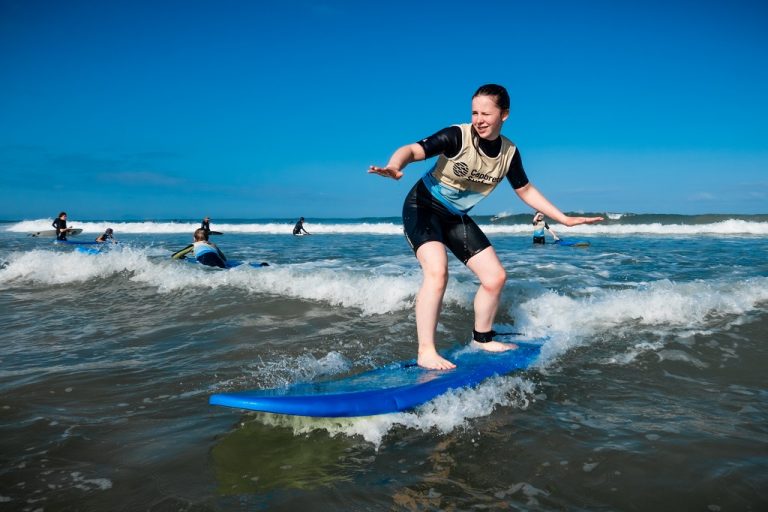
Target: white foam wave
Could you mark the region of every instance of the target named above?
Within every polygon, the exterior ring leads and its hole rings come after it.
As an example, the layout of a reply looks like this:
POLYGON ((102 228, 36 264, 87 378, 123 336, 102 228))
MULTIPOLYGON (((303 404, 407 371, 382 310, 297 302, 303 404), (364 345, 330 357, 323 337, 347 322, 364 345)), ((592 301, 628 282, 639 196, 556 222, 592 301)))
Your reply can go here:
MULTIPOLYGON (((558 224, 550 225, 554 230, 566 237, 570 235, 715 235, 768 235, 768 223, 730 219, 719 222, 704 224, 663 224, 659 223, 637 224, 598 224, 568 227, 558 224)), ((108 227, 113 228, 117 234, 163 234, 180 233, 191 234, 200 224, 196 222, 111 222, 107 221, 91 222, 69 221, 70 227, 83 229, 85 233, 101 233, 108 227)), ((402 235, 402 226, 398 223, 387 222, 335 223, 318 223, 306 223, 305 228, 313 234, 356 234, 379 235, 402 235)), ((226 223, 213 225, 212 229, 228 233, 251 234, 261 235, 292 234, 293 222, 254 222, 252 223, 226 223)), ((493 223, 480 225, 483 231, 489 234, 505 235, 531 234, 531 227, 529 223, 503 225, 493 223)), ((23 221, 7 226, 6 231, 24 233, 29 233, 51 229, 51 219, 23 221)), ((621 218, 623 214, 608 214, 612 219, 617 215, 621 218)))
POLYGON ((650 283, 638 288, 621 290, 597 290, 592 296, 575 298, 549 291, 523 303, 512 311, 517 328, 534 337, 550 337, 542 351, 542 361, 547 361, 557 357, 574 346, 587 344, 598 335, 622 338, 642 328, 652 330, 656 328, 661 332, 679 331, 685 334, 688 330, 720 326, 724 322, 739 322, 741 316, 760 308, 765 308, 768 301, 768 277, 757 277, 737 281, 723 280, 676 283, 665 280, 650 283))
MULTIPOLYGON (((156 287, 159 292, 166 293, 182 290, 232 288, 252 293, 322 302, 332 305, 360 309, 363 315, 382 314, 411 308, 420 282, 420 272, 411 263, 405 268, 390 263, 374 268, 339 268, 334 261, 272 266, 254 269, 247 265, 227 270, 219 270, 163 258, 149 257, 155 250, 118 246, 101 254, 92 255, 71 251, 35 250, 10 254, 6 266, 0 270, 0 286, 18 282, 54 285, 80 283, 125 272, 125 277, 130 281, 156 287)), ((475 290, 474 283, 452 279, 444 302, 471 308, 471 297, 475 290)))
MULTIPOLYGON (((768 223, 747 221, 736 219, 731 219, 719 222, 706 224, 663 224, 659 223, 641 224, 597 224, 568 227, 558 224, 550 224, 550 227, 560 235, 566 238, 575 234, 587 236, 598 235, 768 235, 768 223)), ((531 234, 531 226, 527 224, 517 225, 484 225, 480 227, 488 234, 531 234)))
POLYGON ((57 251, 35 250, 10 254, 6 266, 0 270, 0 284, 7 284, 17 281, 21 281, 42 284, 64 284, 85 282, 92 279, 107 277, 119 272, 135 270, 151 265, 144 251, 123 247, 96 255, 83 254, 77 251, 57 251))
MULTIPOLYGON (((177 222, 173 221, 165 222, 148 221, 142 222, 115 222, 109 221, 87 222, 79 222, 75 220, 68 220, 68 227, 83 229, 83 233, 101 233, 110 226, 118 234, 166 234, 181 233, 190 234, 200 227, 200 222, 177 222)), ((313 234, 361 234, 402 235, 402 225, 387 222, 379 223, 305 223, 305 228, 313 234)), ((268 235, 279 234, 292 234, 294 222, 255 222, 251 223, 214 223, 210 229, 227 233, 256 234, 268 235)), ((10 232, 31 233, 46 230, 51 230, 52 219, 39 219, 22 221, 8 226, 6 230, 10 232)))

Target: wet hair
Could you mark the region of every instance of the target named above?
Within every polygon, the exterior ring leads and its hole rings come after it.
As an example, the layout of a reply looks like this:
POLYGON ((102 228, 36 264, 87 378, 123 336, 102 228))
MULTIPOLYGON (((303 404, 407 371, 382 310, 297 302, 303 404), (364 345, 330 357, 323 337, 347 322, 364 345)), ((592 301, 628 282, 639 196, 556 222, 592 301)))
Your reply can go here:
POLYGON ((509 111, 510 107, 510 98, 508 92, 503 86, 495 84, 486 84, 479 87, 472 97, 473 98, 480 96, 490 96, 495 97, 495 103, 501 111, 509 111))
POLYGON ((205 229, 201 228, 197 228, 199 229, 196 229, 193 236, 195 241, 208 241, 208 233, 205 229))
POLYGON ((63 211, 59 213, 58 217, 60 218, 62 216, 67 215, 65 211, 64 213, 63 211))
POLYGON ((107 228, 105 232, 108 234, 112 234, 113 233, 113 229, 111 228, 107 228))

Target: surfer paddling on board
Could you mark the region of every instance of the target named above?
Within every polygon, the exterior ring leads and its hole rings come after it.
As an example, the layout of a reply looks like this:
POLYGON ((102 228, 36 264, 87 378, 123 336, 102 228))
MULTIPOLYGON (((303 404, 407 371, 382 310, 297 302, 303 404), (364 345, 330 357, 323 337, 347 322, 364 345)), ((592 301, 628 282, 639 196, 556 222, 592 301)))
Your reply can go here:
POLYGON ((370 166, 367 172, 398 180, 403 177, 403 170, 409 163, 437 156, 438 160, 429 172, 420 178, 406 197, 403 208, 403 221, 406 238, 414 251, 423 271, 423 281, 416 298, 416 318, 418 342, 418 365, 430 369, 450 369, 456 366, 438 354, 435 344, 436 328, 448 279, 448 265, 446 247, 478 277, 480 286, 474 299, 473 345, 489 351, 499 352, 517 348, 515 344, 496 342, 492 328, 507 275, 489 240, 467 213, 506 178, 522 201, 566 226, 602 221, 602 217, 567 217, 544 197, 527 178, 519 152, 514 144, 501 134, 502 125, 509 118, 510 100, 506 89, 500 85, 488 84, 480 87, 472 97, 471 123, 450 126, 416 143, 408 144, 397 149, 384 167, 370 166))
POLYGON ((56 239, 62 241, 67 241, 67 234, 69 230, 67 227, 67 216, 66 212, 60 212, 57 218, 53 221, 52 225, 56 231, 56 239))
POLYGON ((103 243, 109 241, 113 243, 117 243, 117 242, 114 237, 114 232, 112 228, 107 228, 104 233, 95 239, 96 242, 103 243))
POLYGON ((227 268, 226 262, 226 258, 217 246, 208 240, 208 232, 202 228, 198 228, 194 233, 193 249, 196 260, 200 263, 209 266, 223 268, 227 268))
POLYGON ((554 231, 549 226, 546 222, 544 216, 541 212, 537 211, 532 219, 533 231, 533 244, 545 244, 545 230, 551 234, 555 242, 558 242, 560 239, 554 231))

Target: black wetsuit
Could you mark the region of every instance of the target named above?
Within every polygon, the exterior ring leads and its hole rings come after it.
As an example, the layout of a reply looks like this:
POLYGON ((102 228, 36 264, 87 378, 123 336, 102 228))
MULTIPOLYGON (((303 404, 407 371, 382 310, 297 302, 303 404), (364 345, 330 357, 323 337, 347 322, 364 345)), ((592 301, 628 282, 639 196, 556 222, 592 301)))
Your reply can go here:
MULTIPOLYGON (((436 198, 432 194, 420 178, 406 197, 403 207, 403 220, 405 235, 415 253, 422 244, 431 241, 440 241, 460 260, 466 264, 470 258, 491 245, 490 241, 471 218, 467 214, 459 215, 452 212, 436 198)), ((427 158, 442 154, 448 158, 456 157, 462 147, 462 132, 458 126, 450 126, 418 142, 424 150, 427 158)), ((524 170, 519 152, 516 150, 506 176, 513 188, 518 189, 529 183, 524 170)), ((493 158, 499 155, 502 145, 501 136, 492 141, 478 137, 480 149, 486 155, 493 158)))
POLYGON ((303 220, 298 220, 293 229, 293 235, 301 235, 303 230, 306 234, 306 231, 303 227, 303 220))
POLYGON ((203 229, 206 233, 210 233, 210 221, 204 220, 201 223, 201 229, 203 229))
POLYGON ((67 239, 67 221, 61 218, 57 218, 53 221, 52 225, 56 230, 56 236, 57 240, 66 241, 67 239))

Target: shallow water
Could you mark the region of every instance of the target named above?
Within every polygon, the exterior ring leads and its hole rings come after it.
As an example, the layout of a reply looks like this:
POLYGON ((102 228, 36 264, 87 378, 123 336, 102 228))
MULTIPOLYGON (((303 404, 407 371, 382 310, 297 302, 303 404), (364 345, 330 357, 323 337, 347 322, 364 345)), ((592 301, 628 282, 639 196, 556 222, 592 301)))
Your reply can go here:
MULTIPOLYGON (((188 232, 176 232, 159 222, 115 227, 122 244, 100 255, 87 255, 24 235, 36 222, 0 224, 0 239, 7 250, 0 259, 0 340, 5 349, 0 356, 0 510, 465 510, 474 509, 567 510, 765 510, 768 506, 768 394, 764 369, 768 361, 768 243, 764 219, 736 219, 724 234, 706 224, 674 220, 685 228, 628 223, 562 234, 592 241, 589 248, 531 247, 525 225, 495 223, 487 229, 509 275, 496 327, 547 339, 540 362, 528 372, 493 379, 474 389, 447 394, 413 412, 354 419, 308 419, 245 412, 206 405, 210 393, 290 384, 315 378, 362 371, 416 355, 412 305, 420 278, 418 266, 394 222, 370 220, 306 224, 314 236, 297 238, 281 233, 281 222, 239 221, 213 227, 227 233, 215 240, 232 259, 270 262, 270 267, 213 270, 168 259, 170 254, 188 243, 188 232)), ((471 274, 454 260, 440 330, 442 349, 467 340, 472 326, 471 300, 477 286, 471 274)), ((93 237, 105 224, 93 221, 93 237)))

